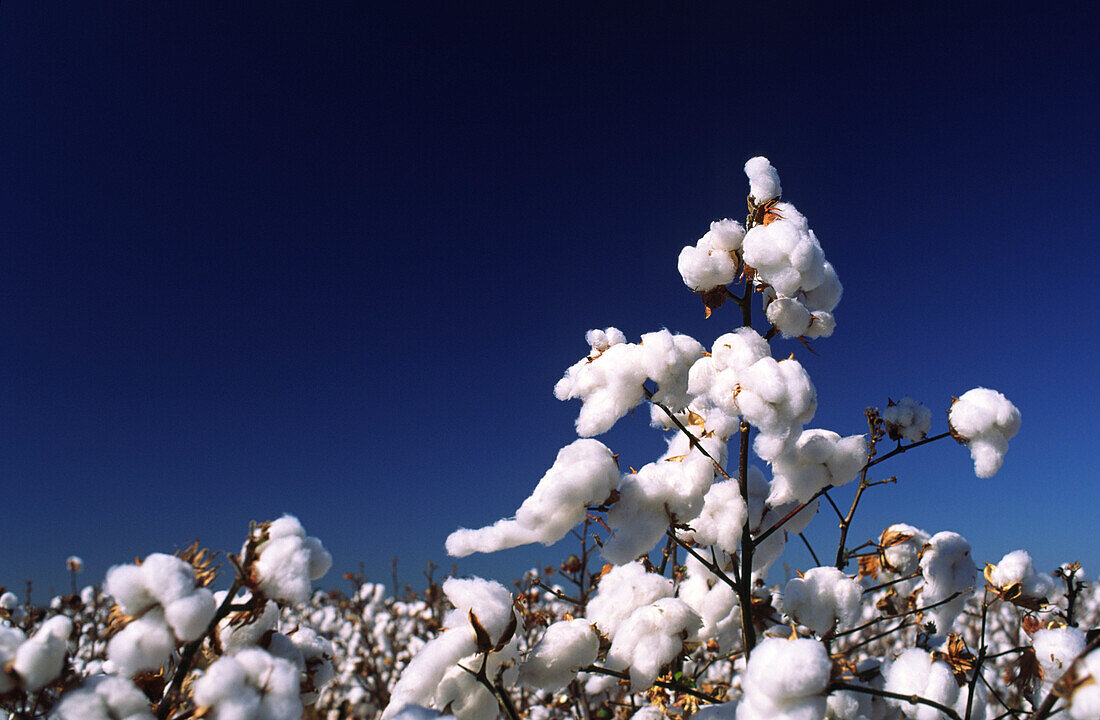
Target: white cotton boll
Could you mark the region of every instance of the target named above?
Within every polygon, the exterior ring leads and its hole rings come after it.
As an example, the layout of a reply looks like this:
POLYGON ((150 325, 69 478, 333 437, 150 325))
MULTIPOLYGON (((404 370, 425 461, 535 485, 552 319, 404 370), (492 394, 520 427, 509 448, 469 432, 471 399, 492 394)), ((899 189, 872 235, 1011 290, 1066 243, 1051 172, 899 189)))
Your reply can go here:
POLYGON ((579 669, 595 662, 599 648, 599 638, 588 619, 581 618, 568 621, 555 622, 547 628, 542 638, 529 654, 520 669, 520 680, 530 686, 551 691, 559 690, 575 678, 579 669))
POLYGON ((628 668, 633 690, 650 687, 662 669, 682 652, 685 638, 695 632, 700 625, 700 620, 687 604, 677 598, 666 597, 636 609, 619 625, 609 650, 606 663, 609 668, 620 670, 628 668))
POLYGON ((445 674, 463 658, 475 653, 476 647, 472 631, 464 631, 460 629, 448 629, 427 642, 411 659, 391 691, 391 701, 382 714, 382 720, 391 720, 405 707, 412 704, 429 705, 433 701, 437 689, 445 674))
POLYGON ((1072 704, 1069 709, 1070 716, 1075 720, 1095 720, 1100 717, 1100 683, 1093 682, 1079 687, 1075 689, 1072 698, 1072 704))
MULTIPOLYGON (((926 605, 936 604, 956 593, 963 593, 973 585, 977 574, 971 555, 971 547, 963 537, 954 532, 944 531, 931 537, 919 562, 924 582, 921 597, 926 605)), ((966 596, 962 594, 953 600, 928 611, 935 623, 940 634, 946 634, 965 604, 966 596)))
POLYGON ((456 558, 477 552, 488 553, 533 542, 549 545, 559 541, 578 523, 583 521, 586 507, 604 501, 619 482, 618 465, 608 447, 597 440, 581 439, 561 448, 553 464, 518 510, 514 520, 500 520, 479 530, 457 530, 447 537, 447 552, 456 558))
POLYGON ((511 594, 504 586, 497 582, 474 577, 465 579, 449 578, 443 583, 443 592, 455 607, 446 617, 444 623, 445 627, 470 627, 468 615, 471 610, 475 613, 481 625, 489 634, 493 641, 497 641, 513 618, 513 602, 511 594))
POLYGON ((833 567, 818 567, 808 571, 801 577, 790 579, 784 591, 784 610, 799 623, 808 627, 819 636, 824 636, 832 632, 839 622, 841 628, 851 626, 859 616, 859 605, 862 595, 862 588, 859 583, 833 567))
POLYGON ((803 294, 806 304, 813 310, 832 312, 839 303, 843 293, 843 288, 833 266, 826 260, 822 265, 822 275, 821 282, 811 289, 806 290, 803 294))
POLYGON ((925 544, 930 540, 930 536, 923 530, 904 523, 898 523, 890 526, 883 532, 880 541, 884 548, 882 554, 885 561, 882 569, 898 577, 909 576, 918 571, 921 551, 925 544))
POLYGON ((799 300, 788 297, 780 297, 768 304, 766 311, 767 321, 778 329, 784 338, 799 337, 806 335, 810 328, 812 317, 809 311, 799 300))
POLYGON ((684 537, 702 545, 712 545, 731 554, 737 552, 747 515, 747 509, 736 480, 723 480, 712 484, 704 497, 703 506, 700 516, 691 521, 692 530, 684 537))
POLYGON ((735 590, 712 573, 699 561, 690 554, 686 560, 686 571, 678 591, 678 597, 686 603, 700 618, 702 623, 694 639, 700 641, 715 639, 719 644, 719 652, 728 652, 740 639, 740 622, 737 596, 735 590))
POLYGON ((145 586, 161 605, 167 605, 192 593, 195 588, 195 578, 193 568, 178 557, 161 553, 153 553, 145 558, 140 567, 145 586))
POLYGON ((49 720, 153 720, 154 717, 149 708, 149 702, 142 692, 127 678, 100 675, 95 677, 88 678, 82 686, 65 694, 51 712, 49 720))
POLYGON ((773 199, 781 195, 781 186, 778 173, 767 158, 762 156, 757 156, 747 161, 744 167, 744 171, 750 182, 750 192, 756 203, 760 204, 773 199))
POLYGON ((146 585, 145 576, 140 566, 130 564, 111 567, 107 572, 104 584, 104 592, 111 596, 125 615, 138 615, 154 605, 157 601, 146 585))
POLYGON ((14 593, 8 591, 0 595, 0 608, 7 610, 13 610, 19 606, 19 601, 17 597, 14 593))
POLYGON ((621 623, 637 608, 654 602, 662 598, 670 597, 673 593, 672 581, 657 574, 647 572, 640 562, 635 561, 613 568, 601 578, 595 595, 590 601, 587 608, 587 618, 594 623, 603 634, 613 640, 621 623))
POLYGON ((110 640, 107 647, 108 658, 122 674, 129 676, 145 671, 153 671, 161 667, 175 649, 175 640, 165 621, 163 612, 160 608, 156 608, 130 623, 110 640))
POLYGON ((804 430, 790 449, 776 456, 772 461, 774 478, 768 501, 773 506, 791 502, 806 502, 815 494, 829 486, 840 487, 854 479, 867 459, 867 445, 863 435, 855 435, 843 438, 834 432, 821 429, 804 430))
POLYGON ((761 359, 770 356, 770 347, 760 334, 748 327, 743 327, 734 332, 723 334, 716 339, 711 350, 711 354, 720 369, 744 370, 761 359))
POLYGON ((265 595, 273 599, 300 602, 308 601, 312 588, 309 576, 311 553, 304 545, 303 538, 296 535, 276 537, 263 544, 259 552, 259 556, 254 565, 258 579, 257 588, 265 595))
POLYGON ((308 573, 311 580, 317 580, 324 576, 332 566, 332 556, 323 546, 322 542, 316 537, 310 536, 305 538, 304 545, 310 554, 309 569, 308 573))
POLYGON ((826 720, 874 720, 875 716, 873 711, 871 695, 853 691, 842 690, 832 692, 827 698, 826 720))
POLYGON ((72 622, 64 616, 56 616, 46 623, 28 640, 20 645, 15 652, 10 668, 22 678, 22 686, 31 693, 39 690, 58 677, 63 667, 68 648, 66 640, 72 629, 72 622))
MULTIPOLYGON (((252 615, 253 621, 246 624, 234 624, 227 618, 220 621, 218 632, 221 644, 228 654, 233 654, 242 649, 249 647, 256 646, 267 633, 274 630, 278 621, 279 609, 277 604, 269 599, 265 604, 262 612, 257 615, 252 615)), ((216 604, 224 600, 224 593, 217 593, 215 597, 216 604)), ((239 602, 245 602, 250 596, 238 597, 239 602)))
POLYGON ((992 477, 1000 468, 1010 439, 1018 432, 1021 422, 1020 412, 1002 393, 985 388, 976 388, 966 392, 953 403, 949 411, 949 422, 953 431, 967 440, 975 466, 975 474, 982 478, 992 477))
POLYGON ((1070 664, 1084 649, 1086 645, 1086 639, 1084 633, 1078 628, 1069 627, 1039 630, 1033 634, 1032 642, 1036 657, 1043 668, 1045 673, 1044 682, 1052 683, 1062 676, 1068 669, 1070 664))
MULTIPOLYGON (((232 656, 224 656, 213 663, 206 669, 202 676, 195 681, 193 695, 196 705, 203 707, 214 707, 221 702, 230 698, 239 697, 246 694, 248 690, 248 676, 245 667, 232 656)), ((253 688, 255 703, 258 707, 259 699, 253 688)))
POLYGON ((392 720, 456 720, 453 715, 447 714, 442 714, 441 712, 418 705, 407 705, 399 711, 392 715, 392 720))
POLYGON ((216 606, 212 593, 205 588, 201 588, 188 595, 167 605, 164 610, 166 620, 176 638, 182 641, 189 642, 202 636, 209 624, 213 620, 216 610, 216 606))
POLYGON ((1017 550, 1007 554, 994 566, 990 568, 987 577, 991 584, 1000 589, 1006 589, 1019 582, 1021 597, 1030 598, 1046 601, 1054 591, 1055 584, 1053 576, 1039 574, 1035 572, 1032 559, 1029 553, 1024 550, 1017 550))
MULTIPOLYGON (((16 628, 0 625, 0 667, 7 666, 11 661, 20 647, 26 640, 24 633, 16 628)), ((16 680, 8 673, 0 672, 0 694, 8 692, 16 687, 16 680)))
POLYGON ((696 291, 708 291, 733 282, 738 272, 737 262, 728 251, 714 247, 713 240, 708 232, 695 246, 685 246, 678 255, 677 267, 685 285, 696 291))
POLYGON ((836 322, 832 313, 824 310, 816 310, 811 313, 811 318, 809 326, 804 334, 806 338, 830 337, 835 330, 836 322))
POLYGON ((891 401, 881 414, 887 433, 891 439, 898 440, 903 438, 912 442, 916 442, 924 438, 930 429, 932 414, 930 409, 922 404, 908 397, 904 397, 896 403, 891 401))
POLYGON ((601 353, 613 345, 622 344, 626 343, 626 337, 621 331, 613 327, 609 327, 605 329, 595 329, 589 330, 586 334, 586 341, 594 354, 601 353))
POLYGON ((607 514, 607 522, 614 534, 600 547, 600 554, 612 565, 623 565, 648 552, 664 534, 669 522, 668 514, 663 505, 655 502, 646 492, 636 475, 629 475, 624 478, 619 489, 620 498, 607 514))
POLYGON ((689 368, 700 358, 703 349, 700 343, 687 335, 670 333, 667 329, 641 335, 640 352, 640 359, 647 377, 655 382, 658 386, 652 397, 652 401, 663 404, 678 412, 689 404, 690 398, 687 394, 689 368))
POLYGON ((823 718, 825 714, 826 700, 823 694, 829 682, 832 666, 832 662, 824 646, 816 640, 803 638, 790 641, 785 639, 769 637, 762 641, 752 653, 742 680, 743 699, 737 710, 737 720, 762 720, 766 718, 803 719, 823 718))
MULTIPOLYGON (((952 707, 958 699, 959 687, 949 666, 941 661, 934 661, 929 653, 919 648, 910 648, 885 668, 885 690, 907 696, 916 695, 952 707)), ((938 710, 930 706, 889 699, 890 704, 901 709, 907 717, 917 720, 943 720, 938 710)))
POLYGON ((555 397, 560 400, 580 398, 583 403, 575 424, 578 435, 587 438, 605 432, 631 409, 641 402, 644 396, 643 383, 647 377, 639 345, 619 343, 610 346, 595 357, 585 357, 570 367, 554 387, 555 397))
POLYGON ((711 222, 710 229, 704 237, 709 237, 712 245, 716 250, 731 252, 740 249, 745 232, 743 225, 737 221, 728 218, 711 222))

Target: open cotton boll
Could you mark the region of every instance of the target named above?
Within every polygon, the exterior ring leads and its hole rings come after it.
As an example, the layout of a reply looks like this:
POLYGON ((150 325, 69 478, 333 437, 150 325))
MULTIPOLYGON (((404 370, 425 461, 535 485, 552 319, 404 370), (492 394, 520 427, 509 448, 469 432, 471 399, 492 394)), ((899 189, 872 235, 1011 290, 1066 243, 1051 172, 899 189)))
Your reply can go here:
MULTIPOLYGON (((0 625, 0 667, 6 667, 14 658, 17 651, 26 640, 24 633, 17 628, 0 625)), ((16 687, 16 679, 7 673, 0 672, 0 694, 8 692, 16 687)))
POLYGON ((808 309, 798 299, 787 297, 779 297, 768 304, 765 313, 768 321, 779 330, 783 338, 799 337, 807 335, 810 329, 813 317, 808 309))
POLYGON ((994 587, 1004 590, 1018 583, 1020 587, 1020 597, 1046 601, 1054 591, 1055 584, 1053 576, 1036 573, 1029 553, 1022 549, 1008 553, 994 566, 987 567, 986 578, 994 587))
POLYGON ((832 662, 825 647, 816 640, 803 638, 791 641, 786 639, 768 637, 753 650, 742 680, 743 698, 737 709, 736 720, 761 720, 805 718, 824 718, 826 706, 825 691, 828 685, 832 668, 832 662))
POLYGON ((520 680, 530 686, 551 691, 559 690, 575 678, 580 668, 588 666, 596 660, 599 649, 599 638, 588 619, 581 618, 572 620, 555 622, 547 628, 542 638, 529 654, 521 666, 519 676, 520 680))
POLYGON ((744 167, 744 171, 750 182, 750 194, 758 205, 781 196, 781 186, 778 173, 767 158, 762 156, 756 156, 747 161, 744 167))
POLYGON ((82 686, 65 694, 51 712, 50 720, 153 720, 154 716, 150 710, 148 699, 129 679, 117 676, 100 675, 86 679, 82 686))
POLYGON ((949 602, 928 611, 935 623, 939 634, 946 634, 965 604, 965 591, 974 585, 977 571, 971 556, 971 545, 961 536, 951 531, 944 531, 932 536, 925 547, 919 563, 924 582, 921 597, 926 607, 945 600, 955 593, 963 593, 949 602))
POLYGON ((891 400, 881 414, 887 434, 892 440, 899 440, 903 438, 912 442, 916 442, 924 438, 930 429, 932 413, 930 409, 922 404, 908 397, 904 397, 896 403, 891 400))
POLYGON ((635 561, 613 568, 600 579, 596 593, 587 606, 587 619, 594 623, 604 635, 613 640, 621 623, 637 608, 673 595, 672 581, 657 574, 647 572, 640 562, 635 561))
MULTIPOLYGON (((250 614, 251 622, 243 624, 234 624, 229 617, 221 620, 218 629, 218 637, 222 646, 228 654, 232 654, 244 648, 256 646, 266 634, 274 630, 278 622, 279 610, 278 606, 273 600, 268 600, 265 604, 262 612, 250 614)), ((244 593, 233 598, 235 603, 245 603, 251 598, 250 594, 244 593)), ((216 604, 220 604, 224 599, 224 591, 215 594, 216 604)))
POLYGON ((472 631, 465 631, 461 629, 448 629, 426 643, 411 659, 391 691, 391 699, 382 715, 382 720, 389 720, 397 716, 402 709, 413 704, 426 706, 433 703, 437 689, 445 674, 463 658, 476 653, 476 646, 472 631))
POLYGON ((1094 720, 1100 716, 1100 650, 1094 650, 1085 657, 1080 665, 1091 680, 1076 687, 1070 699, 1070 706, 1069 711, 1073 720, 1094 720))
POLYGON ((827 706, 825 720, 875 720, 876 716, 873 709, 872 696, 859 692, 844 690, 831 692, 827 699, 827 706))
POLYGON ((147 556, 139 566, 145 587, 158 603, 165 606, 194 592, 196 583, 194 569, 187 563, 178 557, 161 553, 154 553, 147 556))
POLYGON ((72 622, 66 616, 55 616, 42 625, 32 637, 21 644, 15 652, 10 668, 21 677, 23 687, 29 691, 34 692, 39 690, 59 676, 64 666, 65 657, 68 649, 67 640, 72 631, 72 622))
POLYGON ((728 584, 722 581, 693 556, 689 555, 685 562, 686 569, 684 577, 679 586, 678 595, 700 618, 701 624, 694 639, 701 641, 716 640, 722 653, 728 652, 739 642, 740 630, 740 621, 738 600, 735 590, 728 584))
POLYGON ((975 474, 982 478, 992 477, 1000 468, 1010 440, 1018 432, 1021 422, 1020 411, 1002 394, 993 390, 979 387, 966 392, 953 403, 949 411, 949 423, 954 433, 966 439, 975 465, 975 474))
POLYGON ((674 660, 683 650, 683 641, 700 627, 700 619, 687 604, 677 598, 666 597, 635 609, 618 627, 606 660, 607 667, 617 670, 629 669, 632 690, 650 687, 662 668, 674 660))
MULTIPOLYGON (((1068 670, 1071 663, 1084 649, 1087 643, 1084 632, 1074 627, 1037 630, 1031 638, 1036 657, 1044 671, 1044 685, 1047 690, 1068 670)), ((1036 695, 1040 699, 1047 693, 1042 691, 1036 695)))
POLYGON ((198 588, 191 593, 167 605, 164 609, 166 621, 177 639, 186 642, 192 641, 202 636, 209 624, 213 619, 216 612, 216 606, 212 593, 205 588, 198 588))
MULTIPOLYGON (((917 648, 910 648, 904 652, 895 660, 887 665, 884 671, 886 680, 885 687, 887 691, 908 696, 915 695, 952 707, 959 697, 959 687, 949 666, 942 661, 934 660, 927 651, 917 648)), ((901 709, 905 716, 914 720, 943 720, 940 711, 933 707, 921 704, 916 704, 888 698, 890 705, 901 709)))
POLYGON ((859 617, 862 588, 860 584, 834 567, 818 567, 809 570, 800 577, 793 578, 787 583, 783 597, 784 611, 799 623, 808 627, 819 636, 824 636, 832 632, 839 621, 841 629, 852 625, 859 617))
POLYGON ((224 656, 215 661, 194 684, 194 698, 197 706, 209 709, 206 716, 216 720, 299 720, 303 709, 299 696, 299 674, 293 664, 259 649, 247 649, 233 656, 224 656))
POLYGON ((146 584, 146 577, 140 566, 129 564, 110 567, 107 573, 104 584, 104 591, 113 598, 124 614, 133 616, 137 615, 156 604, 156 599, 146 584))
POLYGON ((140 672, 157 670, 166 662, 175 648, 176 642, 165 620, 163 609, 158 606, 127 625, 108 642, 107 651, 108 659, 122 675, 133 676, 140 672))
MULTIPOLYGON (((603 433, 644 398, 644 383, 648 378, 658 384, 653 399, 680 411, 690 400, 687 394, 689 368, 700 357, 702 345, 686 335, 674 335, 665 330, 642 335, 640 344, 614 343, 599 351, 593 344, 593 353, 572 365, 554 387, 555 396, 560 400, 580 398, 583 404, 575 424, 578 434, 585 438, 603 433)), ((598 345, 605 338, 592 337, 598 345)))
POLYGON ((713 240, 708 234, 701 237, 695 246, 684 246, 678 257, 677 267, 685 285, 698 292, 709 291, 733 282, 738 272, 737 262, 730 252, 715 247, 713 240))
POLYGON ((747 515, 747 509, 736 481, 731 479, 714 482, 704 497, 702 510, 699 516, 690 522, 692 530, 684 534, 684 538, 692 540, 701 545, 712 545, 731 554, 737 552, 747 515))
POLYGON ((483 628, 487 631, 493 641, 497 641, 514 618, 512 594, 498 582, 475 577, 471 578, 451 578, 447 579, 443 584, 443 592, 455 608, 444 618, 444 626, 448 628, 470 628, 469 613, 474 612, 483 628))
POLYGON ((535 542, 549 545, 560 540, 576 525, 583 520, 588 506, 604 502, 619 482, 618 466, 613 454, 606 446, 594 439, 579 439, 559 451, 553 464, 536 486, 530 497, 523 501, 514 518, 501 520, 490 526, 475 530, 461 529, 451 534, 446 541, 446 551, 453 557, 463 557, 474 552, 490 552, 535 542))
POLYGON ((312 580, 318 579, 326 573, 331 566, 332 558, 317 538, 307 536, 299 521, 289 514, 267 524, 267 540, 256 548, 257 557, 254 567, 257 579, 257 588, 271 599, 298 602, 307 602, 312 592, 312 580))
MULTIPOLYGON (((459 720, 496 720, 500 709, 496 697, 490 692, 469 672, 463 668, 471 668, 476 661, 479 667, 485 656, 469 656, 447 670, 435 691, 435 707, 450 709, 459 720)), ((518 674, 515 666, 518 660, 518 637, 513 637, 501 651, 490 652, 485 660, 485 672, 488 677, 500 677, 502 683, 507 687, 515 682, 518 674)))
POLYGON ((801 433, 790 450, 780 454, 772 461, 773 481, 768 503, 774 506, 789 502, 806 502, 816 493, 829 486, 840 487, 853 480, 867 460, 867 445, 863 435, 855 435, 842 438, 838 433, 822 429, 810 429, 801 433))
POLYGON ((448 714, 444 714, 439 711, 431 709, 418 705, 407 705, 392 716, 392 720, 457 720, 454 715, 448 714))

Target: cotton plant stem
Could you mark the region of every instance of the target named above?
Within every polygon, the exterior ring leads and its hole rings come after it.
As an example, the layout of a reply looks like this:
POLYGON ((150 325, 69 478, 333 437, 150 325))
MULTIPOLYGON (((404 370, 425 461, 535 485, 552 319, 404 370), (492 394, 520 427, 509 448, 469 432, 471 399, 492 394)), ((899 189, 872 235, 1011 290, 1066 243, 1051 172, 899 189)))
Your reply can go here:
POLYGON ((867 470, 884 461, 913 449, 951 436, 951 431, 946 431, 936 436, 927 437, 922 440, 905 445, 900 445, 894 449, 880 457, 874 459, 865 464, 863 469, 867 470))
POLYGON ((987 621, 989 606, 989 590, 987 585, 983 592, 981 623, 979 639, 979 650, 973 670, 973 675, 968 684, 969 694, 967 700, 965 720, 971 720, 974 693, 977 682, 981 676, 981 669, 987 653, 986 638, 987 621))
POLYGON ((856 627, 840 632, 836 633, 835 637, 841 637, 858 632, 877 623, 901 618, 923 612, 930 609, 943 605, 962 595, 963 591, 959 591, 938 602, 927 605, 893 616, 883 616, 869 621, 856 627))
MULTIPOLYGON (((690 695, 713 704, 719 704, 723 702, 722 700, 682 684, 658 679, 652 684, 663 688, 690 695)), ((594 665, 590 665, 580 669, 581 672, 585 672, 610 676, 625 680, 630 680, 630 676, 628 673, 594 665)))

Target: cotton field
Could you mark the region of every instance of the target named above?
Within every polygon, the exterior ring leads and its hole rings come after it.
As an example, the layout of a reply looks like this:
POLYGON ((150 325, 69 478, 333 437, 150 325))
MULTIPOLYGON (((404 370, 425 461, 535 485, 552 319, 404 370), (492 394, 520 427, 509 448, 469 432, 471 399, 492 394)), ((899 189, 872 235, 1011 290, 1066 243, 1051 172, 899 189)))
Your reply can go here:
POLYGON ((333 558, 291 514, 251 525, 238 552, 222 554, 194 545, 173 555, 153 552, 135 563, 114 565, 100 583, 36 608, 9 592, 0 597, 0 705, 10 717, 67 720, 275 720, 355 718, 493 720, 719 718, 742 720, 954 720, 1061 717, 1100 720, 1100 592, 1073 557, 1058 568, 1037 568, 1025 547, 998 558, 975 558, 964 529, 921 528, 886 517, 876 538, 848 536, 863 495, 893 481, 885 462, 934 442, 960 444, 960 460, 981 479, 998 473, 1022 424, 1021 412, 1004 393, 984 387, 963 390, 941 407, 907 397, 865 410, 866 433, 846 436, 812 424, 819 404, 813 381, 795 354, 772 348, 775 337, 822 343, 838 329, 842 285, 808 219, 783 196, 779 173, 766 158, 756 156, 744 165, 750 192, 746 222, 722 218, 678 255, 677 270, 716 324, 715 339, 706 342, 661 328, 632 339, 615 327, 589 329, 586 350, 552 388, 559 401, 578 402, 576 440, 564 446, 521 505, 484 528, 455 528, 444 549, 456 557, 572 538, 574 551, 557 566, 532 569, 513 580, 426 575, 425 587, 391 593, 359 576, 327 577, 333 558), (622 466, 614 449, 595 439, 642 406, 664 450, 638 469, 622 466), (782 583, 771 569, 814 518, 833 512, 839 527, 837 547, 782 583))

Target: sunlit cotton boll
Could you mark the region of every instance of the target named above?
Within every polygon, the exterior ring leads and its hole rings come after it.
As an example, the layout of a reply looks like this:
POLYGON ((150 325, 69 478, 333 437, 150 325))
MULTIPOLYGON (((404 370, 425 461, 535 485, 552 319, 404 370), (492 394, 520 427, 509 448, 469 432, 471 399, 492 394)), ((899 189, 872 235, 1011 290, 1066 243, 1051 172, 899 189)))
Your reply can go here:
POLYGON ((744 171, 750 182, 750 194, 758 205, 780 196, 782 191, 778 173, 767 158, 762 156, 756 156, 747 161, 744 167, 744 171))
POLYGON ((542 638, 528 655, 520 669, 520 680, 529 686, 552 691, 565 687, 576 675, 579 669, 594 663, 599 649, 599 638, 588 619, 580 618, 551 624, 546 630, 542 638))
POLYGON ((1024 550, 1016 550, 1005 555, 996 565, 989 568, 986 577, 993 586, 1003 590, 1019 583, 1021 597, 1044 601, 1048 599, 1054 591, 1055 585, 1053 576, 1036 573, 1029 553, 1024 550))
POLYGON ((974 461, 975 473, 980 478, 991 478, 1000 468, 1008 448, 1008 442, 1019 430, 1021 423, 1021 413, 1002 393, 986 388, 976 388, 966 392, 953 403, 949 412, 949 423, 955 433, 967 439, 967 445, 974 461))
POLYGON ((832 665, 828 652, 818 640, 804 638, 791 641, 783 638, 767 638, 752 651, 742 682, 744 696, 736 711, 736 720, 811 720, 815 718, 824 718, 826 710, 825 690, 829 682, 832 665))
POLYGON ((896 403, 891 400, 886 408, 882 410, 881 417, 888 435, 893 440, 905 439, 911 442, 916 442, 924 438, 930 429, 932 414, 930 409, 922 404, 908 397, 904 397, 896 403))
POLYGON ((332 557, 316 537, 308 537, 296 517, 285 515, 279 519, 271 522, 268 527, 268 539, 255 550, 258 556, 254 566, 258 580, 257 586, 268 598, 298 602, 307 602, 312 591, 311 581, 321 578, 332 565, 332 557))
MULTIPOLYGON (((0 625, 0 666, 9 666, 20 646, 26 641, 26 637, 22 631, 16 628, 0 625)), ((17 679, 8 673, 0 672, 0 694, 9 692, 17 686, 17 679)))
POLYGON ((158 607, 148 611, 143 615, 128 624, 109 641, 107 649, 108 658, 113 666, 123 675, 132 676, 144 671, 154 671, 160 668, 169 657, 175 648, 176 642, 164 618, 163 609, 158 607))
POLYGON ((704 497, 702 510, 699 516, 690 522, 691 530, 683 535, 685 539, 690 539, 701 545, 712 545, 731 554, 737 552, 747 515, 747 508, 741 495, 737 481, 731 479, 713 483, 704 497))
POLYGON ((595 595, 590 601, 587 608, 587 618, 594 623, 603 634, 613 640, 622 622, 637 608, 673 594, 672 581, 657 574, 647 572, 640 562, 635 561, 613 568, 601 578, 595 595))
POLYGON ((859 583, 833 567, 817 567, 809 570, 800 577, 793 578, 787 583, 783 596, 784 610, 799 623, 808 627, 818 636, 823 637, 832 631, 839 621, 841 628, 849 626, 859 617, 859 605, 862 595, 862 587, 859 583))
POLYGON ((791 449, 775 458, 772 463, 773 477, 772 489, 767 502, 773 506, 793 501, 806 502, 816 493, 829 486, 840 487, 854 479, 867 459, 867 444, 863 435, 843 437, 834 432, 821 429, 811 429, 801 433, 791 449))
POLYGON ((649 605, 645 605, 636 609, 619 625, 608 654, 606 664, 609 668, 617 670, 629 669, 632 690, 644 689, 652 684, 661 670, 682 652, 684 640, 700 627, 700 619, 688 605, 678 598, 662 598, 649 605))
POLYGON ((1094 650, 1085 657, 1081 664, 1085 673, 1091 678, 1092 682, 1079 685, 1073 692, 1071 699, 1070 714, 1073 720, 1094 720, 1100 716, 1100 650, 1094 650))
POLYGON ((550 545, 560 540, 576 525, 584 519, 587 506, 603 502, 619 482, 619 470, 613 454, 605 445, 594 439, 580 439, 559 450, 554 463, 538 483, 530 497, 523 501, 514 518, 500 520, 490 526, 475 530, 461 529, 451 534, 446 541, 446 550, 452 557, 463 557, 475 552, 487 553, 534 542, 550 545))
POLYGON ((739 270, 737 261, 733 253, 740 248, 745 229, 736 221, 726 219, 711 223, 710 230, 693 246, 687 246, 682 249, 678 259, 678 269, 685 284, 692 289, 698 291, 708 291, 733 282, 739 270))

